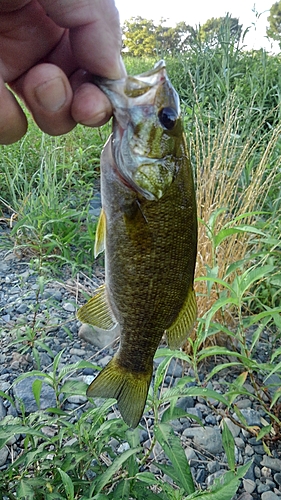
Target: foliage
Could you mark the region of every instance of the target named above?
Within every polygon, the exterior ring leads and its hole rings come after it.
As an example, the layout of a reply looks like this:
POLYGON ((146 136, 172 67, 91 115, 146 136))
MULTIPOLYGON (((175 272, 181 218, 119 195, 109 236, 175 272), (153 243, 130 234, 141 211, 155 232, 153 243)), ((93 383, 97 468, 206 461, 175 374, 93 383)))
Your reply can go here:
POLYGON ((239 42, 242 32, 242 25, 239 24, 239 18, 233 18, 229 15, 228 15, 224 17, 214 18, 209 19, 201 26, 199 26, 199 32, 201 40, 206 44, 213 44, 217 43, 220 34, 229 31, 230 36, 235 42, 239 42))
POLYGON ((238 19, 227 15, 226 17, 216 18, 212 18, 208 20, 201 26, 197 27, 193 27, 185 23, 184 21, 177 23, 175 27, 166 26, 167 20, 162 18, 158 25, 152 20, 145 19, 139 16, 125 21, 123 27, 123 44, 124 52, 135 57, 148 57, 165 54, 165 56, 174 54, 178 55, 186 52, 199 46, 204 49, 213 46, 223 37, 228 36, 236 46, 239 43, 242 32, 242 25, 239 24, 238 19))
MULTIPOLYGON (((0 448, 8 445, 14 435, 22 435, 22 453, 15 457, 8 467, 0 472, 0 497, 7 495, 9 499, 22 498, 38 500, 42 498, 42 490, 46 499, 96 499, 111 498, 134 499, 145 498, 153 500, 157 497, 164 500, 203 498, 207 500, 231 500, 239 485, 239 480, 246 472, 251 463, 238 468, 235 463, 234 448, 228 445, 234 440, 225 426, 223 430, 223 444, 228 447, 227 453, 230 469, 206 491, 196 492, 189 465, 184 452, 181 439, 174 431, 170 422, 178 415, 176 403, 179 397, 190 392, 182 382, 168 393, 162 392, 165 372, 174 353, 168 352, 156 371, 154 390, 149 403, 155 412, 154 432, 148 449, 141 444, 139 429, 130 430, 120 418, 107 420, 106 416, 113 401, 109 400, 100 405, 89 406, 82 411, 68 413, 64 408, 64 403, 69 395, 75 394, 85 396, 86 385, 78 380, 68 380, 76 371, 92 365, 87 362, 80 362, 58 370, 62 352, 56 356, 53 363, 53 370, 47 373, 38 371, 29 372, 20 376, 15 383, 31 376, 40 377, 41 383, 33 384, 34 399, 39 403, 42 386, 42 379, 54 389, 57 403, 56 407, 26 415, 24 409, 21 417, 5 417, 0 424, 0 448), (170 463, 165 459, 155 463, 157 474, 150 473, 150 456, 154 452, 155 443, 159 443, 170 463), (159 408, 170 400, 172 404, 164 410, 159 408), (172 483, 166 481, 163 476, 163 472, 172 479, 172 483), (118 450, 122 444, 125 449, 121 454, 118 450), (119 444, 113 448, 112 438, 119 444)), ((193 387, 193 393, 207 397, 217 397, 227 405, 227 400, 211 391, 193 387)), ((164 350, 159 350, 158 356, 162 356, 164 350)), ((186 413, 181 411, 183 417, 186 413)))
POLYGON ((267 19, 269 23, 269 27, 267 29, 267 35, 268 37, 278 41, 281 43, 281 1, 277 2, 276 2, 271 6, 270 10, 270 14, 268 18, 267 19))

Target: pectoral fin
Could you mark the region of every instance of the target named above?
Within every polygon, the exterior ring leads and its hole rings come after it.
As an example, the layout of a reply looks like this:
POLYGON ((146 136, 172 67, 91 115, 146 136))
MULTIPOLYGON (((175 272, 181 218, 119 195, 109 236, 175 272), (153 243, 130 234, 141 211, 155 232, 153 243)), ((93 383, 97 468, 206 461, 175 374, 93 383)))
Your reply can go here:
POLYGON ((197 313, 196 297, 193 289, 190 289, 184 305, 177 318, 170 328, 166 330, 166 334, 169 348, 174 349, 178 349, 186 341, 196 319, 197 313))
POLYGON ((102 284, 99 288, 96 294, 84 305, 79 309, 77 313, 77 317, 81 322, 89 324, 105 330, 111 330, 117 323, 113 315, 108 302, 106 295, 106 286, 102 284))
POLYGON ((94 254, 94 255, 96 259, 98 255, 104 251, 105 247, 105 243, 106 225, 106 218, 104 210, 102 208, 99 218, 97 226, 95 239, 94 254))

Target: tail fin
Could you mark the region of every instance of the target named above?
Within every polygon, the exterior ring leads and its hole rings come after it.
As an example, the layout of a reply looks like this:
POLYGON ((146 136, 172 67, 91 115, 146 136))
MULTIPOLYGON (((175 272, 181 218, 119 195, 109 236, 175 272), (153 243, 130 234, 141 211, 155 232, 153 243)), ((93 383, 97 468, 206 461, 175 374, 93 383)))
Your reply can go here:
POLYGON ((125 368, 120 365, 115 355, 113 358, 88 387, 87 395, 89 397, 113 398, 117 399, 118 407, 123 419, 130 427, 134 428, 138 425, 143 413, 146 401, 148 391, 152 376, 153 366, 149 372, 141 373, 134 373, 125 368))

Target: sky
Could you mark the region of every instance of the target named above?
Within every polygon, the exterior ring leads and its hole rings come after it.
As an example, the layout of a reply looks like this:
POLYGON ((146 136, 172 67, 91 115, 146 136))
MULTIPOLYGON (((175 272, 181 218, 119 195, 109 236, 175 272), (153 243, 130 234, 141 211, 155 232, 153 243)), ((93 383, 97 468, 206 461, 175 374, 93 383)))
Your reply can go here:
POLYGON ((114 0, 119 11, 121 23, 132 17, 140 16, 147 19, 152 19, 157 22, 161 17, 168 20, 167 25, 173 26, 178 22, 183 21, 192 26, 205 23, 207 19, 214 17, 223 17, 227 12, 233 17, 239 18, 239 22, 243 25, 243 30, 250 26, 249 32, 246 35, 244 43, 247 49, 255 49, 264 48, 268 51, 278 53, 279 49, 277 42, 269 42, 266 38, 266 26, 268 26, 267 18, 269 15, 269 9, 276 0, 202 0, 194 0, 191 2, 188 0, 114 0))

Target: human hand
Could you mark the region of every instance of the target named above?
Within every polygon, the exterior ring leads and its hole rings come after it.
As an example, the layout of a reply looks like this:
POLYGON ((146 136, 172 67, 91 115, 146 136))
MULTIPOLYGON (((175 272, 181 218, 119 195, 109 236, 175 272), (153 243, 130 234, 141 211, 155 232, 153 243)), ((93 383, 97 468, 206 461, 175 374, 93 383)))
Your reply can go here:
POLYGON ((22 109, 5 83, 25 102, 39 127, 51 135, 60 135, 68 132, 78 123, 90 126, 100 126, 108 120, 112 113, 111 105, 107 98, 91 81, 91 75, 97 75, 115 79, 122 77, 125 71, 120 57, 121 43, 121 33, 118 13, 113 0, 12 0, 0 0, 0 144, 10 144, 20 139, 27 131, 27 121, 22 109))

